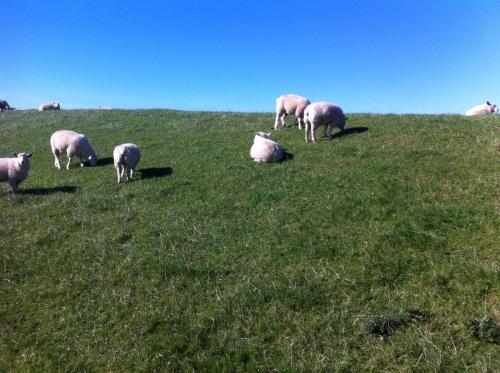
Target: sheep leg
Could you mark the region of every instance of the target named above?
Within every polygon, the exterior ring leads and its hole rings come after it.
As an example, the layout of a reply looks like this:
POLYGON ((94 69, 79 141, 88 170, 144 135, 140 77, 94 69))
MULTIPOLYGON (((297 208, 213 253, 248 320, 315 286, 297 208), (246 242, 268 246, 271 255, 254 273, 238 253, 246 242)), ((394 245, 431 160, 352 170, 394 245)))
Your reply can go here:
POLYGON ((306 119, 305 122, 305 141, 307 144, 308 140, 308 137, 309 123, 306 119))
POLYGON ((279 119, 280 115, 279 111, 277 114, 276 112, 275 122, 274 129, 277 130, 279 119))
POLYGON ((316 141, 315 133, 317 126, 313 125, 315 124, 313 122, 311 125, 311 138, 313 143, 317 142, 316 141))
POLYGON ((55 159, 54 164, 56 168, 61 169, 60 163, 59 160, 59 156, 55 154, 54 153, 54 157, 55 159))
POLYGON ((70 165, 72 158, 73 157, 68 156, 68 162, 66 167, 68 171, 70 169, 70 165))
POLYGON ((9 180, 9 184, 11 188, 12 194, 16 194, 17 190, 18 183, 17 180, 9 180))
POLYGON ((120 166, 119 164, 115 164, 115 167, 117 175, 117 182, 119 183, 121 182, 120 173, 120 166))
POLYGON ((298 117, 298 127, 300 131, 302 128, 301 123, 301 119, 302 118, 298 117))
POLYGON ((327 136, 331 141, 332 137, 332 126, 330 125, 327 126, 327 130, 326 132, 327 136))
POLYGON ((132 180, 133 175, 134 171, 133 169, 129 168, 127 172, 128 172, 128 175, 127 175, 130 180, 132 180))
POLYGON ((285 112, 281 117, 281 123, 282 127, 285 127, 285 119, 287 115, 285 112))

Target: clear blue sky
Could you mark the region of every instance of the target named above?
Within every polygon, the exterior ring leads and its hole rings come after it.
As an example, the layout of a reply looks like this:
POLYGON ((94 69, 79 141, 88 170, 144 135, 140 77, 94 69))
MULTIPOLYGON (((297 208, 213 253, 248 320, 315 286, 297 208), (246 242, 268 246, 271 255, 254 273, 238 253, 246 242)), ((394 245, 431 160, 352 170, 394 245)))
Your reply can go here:
POLYGON ((106 105, 118 108, 172 108, 192 110, 274 111, 274 98, 283 93, 297 93, 316 101, 330 101, 341 105, 347 112, 406 113, 461 113, 470 107, 488 100, 500 103, 500 0, 435 0, 283 1, 279 0, 229 1, 196 1, 190 0, 160 1, 0 0, 0 96, 17 108, 34 108, 45 102, 60 101, 63 108, 89 108, 106 105))

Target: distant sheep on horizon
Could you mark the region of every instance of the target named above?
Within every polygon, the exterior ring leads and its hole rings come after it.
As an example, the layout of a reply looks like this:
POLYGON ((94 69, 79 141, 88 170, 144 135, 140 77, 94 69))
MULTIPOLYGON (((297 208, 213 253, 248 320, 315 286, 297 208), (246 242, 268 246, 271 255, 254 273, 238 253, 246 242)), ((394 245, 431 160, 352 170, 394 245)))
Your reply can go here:
POLYGON ((464 115, 467 116, 480 116, 497 113, 499 109, 496 104, 491 104, 489 100, 484 104, 478 105, 466 111, 464 115))
POLYGON ((50 104, 44 104, 40 105, 39 109, 37 110, 42 111, 55 110, 59 110, 61 109, 60 104, 59 102, 54 102, 50 104))
POLYGON ((8 104, 6 100, 0 100, 0 111, 10 111, 15 109, 8 104))

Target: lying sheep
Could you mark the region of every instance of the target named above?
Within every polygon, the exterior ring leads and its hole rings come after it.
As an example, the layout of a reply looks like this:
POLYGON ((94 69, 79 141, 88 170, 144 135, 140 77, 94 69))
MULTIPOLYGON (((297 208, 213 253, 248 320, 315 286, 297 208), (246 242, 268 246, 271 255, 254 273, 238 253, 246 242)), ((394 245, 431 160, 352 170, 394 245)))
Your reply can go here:
POLYGON ((274 129, 277 130, 279 120, 282 126, 285 127, 285 122, 284 120, 286 116, 292 114, 296 116, 298 121, 298 125, 299 129, 302 129, 301 123, 302 123, 304 116, 304 111, 307 106, 311 103, 307 98, 296 95, 288 94, 290 95, 282 95, 276 99, 276 113, 275 124, 274 129))
POLYGON ((28 173, 30 165, 30 159, 32 155, 31 153, 20 153, 18 154, 14 153, 14 158, 0 158, 0 182, 8 182, 14 195, 17 191, 18 185, 28 177, 28 173))
POLYGON ((257 132, 254 139, 254 143, 250 151, 250 155, 253 160, 258 163, 277 162, 282 161, 283 157, 283 151, 281 145, 267 138, 271 133, 257 132))
POLYGON ((324 136, 328 136, 331 140, 331 135, 332 127, 338 127, 343 131, 345 127, 347 118, 340 107, 334 104, 326 102, 319 102, 308 105, 304 112, 305 132, 305 141, 308 142, 308 131, 310 128, 312 142, 316 143, 315 132, 318 127, 324 125, 325 127, 325 131, 324 136))
POLYGON ((0 111, 7 111, 14 110, 14 108, 10 107, 10 105, 4 100, 0 100, 0 111))
POLYGON ((53 104, 43 104, 39 107, 39 111, 57 110, 60 110, 60 103, 56 102, 51 103, 53 104))
POLYGON ((127 144, 122 144, 115 147, 113 152, 114 164, 117 173, 118 183, 120 183, 123 177, 125 170, 127 170, 127 180, 132 179, 133 173, 137 165, 140 160, 140 151, 138 146, 130 143, 125 143, 127 144))
POLYGON ((465 112, 465 116, 480 116, 498 112, 498 108, 496 104, 493 104, 488 101, 484 104, 478 105, 472 108, 465 112))
POLYGON ((51 148, 55 158, 54 166, 60 169, 59 156, 65 152, 68 157, 68 162, 66 168, 69 169, 72 157, 76 156, 80 158, 80 164, 82 168, 84 166, 83 161, 88 159, 93 167, 97 164, 97 156, 94 150, 90 144, 86 136, 69 130, 60 130, 53 133, 50 139, 51 148))

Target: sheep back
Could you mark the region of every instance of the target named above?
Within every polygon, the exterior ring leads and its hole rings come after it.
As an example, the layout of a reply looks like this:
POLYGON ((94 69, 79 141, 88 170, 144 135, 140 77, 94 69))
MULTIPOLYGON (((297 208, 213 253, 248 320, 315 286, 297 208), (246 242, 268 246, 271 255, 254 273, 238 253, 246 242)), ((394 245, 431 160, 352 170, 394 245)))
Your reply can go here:
POLYGON ((95 152, 85 135, 69 130, 60 130, 53 133, 50 140, 52 152, 57 156, 63 153, 66 153, 68 157, 78 156, 83 162, 83 160, 87 160, 91 157, 97 161, 97 157, 95 152))
POLYGON ((115 166, 122 165, 126 166, 132 169, 136 167, 139 161, 141 156, 139 147, 137 145, 130 143, 127 143, 118 145, 114 148, 113 154, 114 162, 115 166))
POLYGON ((346 119, 345 115, 340 107, 334 104, 326 102, 319 102, 308 105, 306 109, 304 114, 305 120, 308 120, 316 126, 328 125, 332 125, 338 127, 342 129, 345 127, 346 119))
POLYGON ((281 145, 271 140, 261 136, 262 135, 257 134, 254 139, 254 143, 250 151, 250 155, 252 159, 259 163, 276 162, 282 161, 283 157, 283 151, 281 145))
POLYGON ((293 114, 298 117, 303 118, 305 108, 311 103, 307 98, 297 95, 289 94, 280 96, 276 99, 276 112, 279 113, 285 112, 288 115, 293 114))

